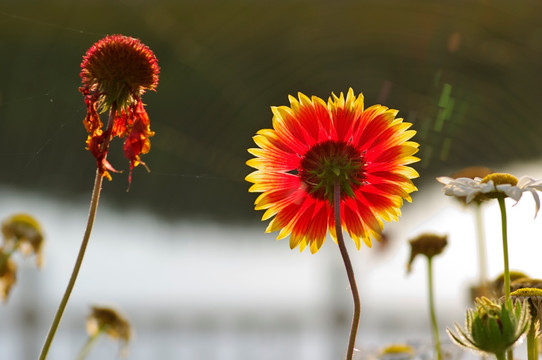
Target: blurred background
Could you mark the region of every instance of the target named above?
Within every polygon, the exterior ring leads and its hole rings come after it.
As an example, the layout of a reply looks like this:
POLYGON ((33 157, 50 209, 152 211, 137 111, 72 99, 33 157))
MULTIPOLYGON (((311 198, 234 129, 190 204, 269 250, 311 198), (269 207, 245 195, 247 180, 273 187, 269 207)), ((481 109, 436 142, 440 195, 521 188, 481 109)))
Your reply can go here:
MULTIPOLYGON (((539 108, 542 96, 542 38, 541 3, 537 1, 288 1, 107 1, 75 2, 63 0, 33 1, 0 0, 0 219, 20 211, 35 215, 46 231, 45 268, 37 272, 31 259, 21 260, 18 282, 8 301, 0 307, 0 359, 35 359, 71 272, 83 233, 95 171, 95 161, 84 148, 86 132, 82 124, 86 109, 78 89, 81 58, 90 46, 109 33, 139 37, 158 56, 161 73, 158 89, 143 96, 155 135, 151 140, 152 150, 144 158, 152 172, 137 167, 129 193, 126 173, 113 175, 113 181, 104 183, 101 203, 86 260, 50 355, 54 359, 73 359, 85 341, 84 321, 91 304, 111 304, 121 309, 132 322, 136 332, 129 359, 338 359, 344 355, 351 315, 350 293, 337 249, 331 240, 315 255, 289 250, 287 241, 275 242, 275 234, 266 234, 244 177, 251 171, 245 164, 255 131, 271 127, 271 105, 288 105, 287 95, 299 92, 327 99, 331 92, 363 91, 367 107, 378 102, 396 110, 419 132, 414 140, 420 143, 417 188, 413 203, 405 205, 400 223, 386 225, 389 243, 350 251, 360 284, 362 316, 358 347, 377 347, 389 341, 431 339, 426 316, 425 267, 419 259, 411 276, 405 275, 409 239, 426 230, 450 235, 450 245, 440 263, 436 262, 437 302, 442 308, 442 328, 463 320, 469 282, 476 279, 473 215, 442 194, 434 178, 474 164, 521 175, 542 176, 539 108)), ((540 251, 540 220, 532 221, 534 202, 527 196, 509 215, 518 240, 511 246, 511 266, 521 267, 536 277, 536 258, 525 257, 525 248, 540 251)), ((502 272, 498 208, 486 207, 490 276, 502 272)), ((116 358, 118 344, 102 339, 88 359, 116 358)), ((117 169, 128 169, 119 142, 113 144, 109 159, 117 169)))

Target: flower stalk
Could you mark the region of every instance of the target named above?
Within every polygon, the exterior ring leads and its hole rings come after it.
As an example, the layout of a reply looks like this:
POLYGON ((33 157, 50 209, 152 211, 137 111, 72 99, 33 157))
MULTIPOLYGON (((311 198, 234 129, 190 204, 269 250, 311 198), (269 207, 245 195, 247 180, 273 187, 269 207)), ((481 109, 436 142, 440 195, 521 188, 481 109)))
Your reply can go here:
MULTIPOLYGON (((77 258, 70 278, 68 284, 58 308, 40 354, 39 360, 45 360, 64 312, 71 294, 81 267, 86 250, 90 237, 96 215, 103 181, 103 175, 99 168, 96 173, 86 228, 77 258)), ((102 150, 107 154, 107 150, 111 139, 111 131, 113 124, 113 120, 116 109, 115 103, 110 107, 109 118, 102 150)))
POLYGON ((505 302, 508 302, 510 298, 510 281, 509 260, 508 251, 507 228, 507 218, 504 197, 499 197, 498 201, 501 213, 502 231, 503 252, 504 264, 504 290, 505 302))
POLYGON ((435 347, 435 352, 437 356, 437 360, 442 360, 442 355, 440 343, 440 339, 437 322, 434 301, 433 273, 432 264, 432 257, 427 257, 428 271, 427 269, 428 275, 428 291, 429 301, 430 315, 432 327, 434 347, 435 347))
POLYGON ((477 239, 478 251, 479 275, 479 283, 482 288, 485 294, 488 290, 487 259, 486 251, 485 236, 482 213, 481 203, 477 202, 474 207, 477 239))
POLYGON ((340 197, 341 191, 339 179, 337 178, 334 185, 334 211, 335 223, 336 237, 340 252, 344 263, 353 297, 354 307, 354 311, 346 356, 346 360, 352 360, 361 311, 360 300, 359 294, 351 261, 348 254, 343 237, 342 232, 341 224, 340 197))
POLYGON ((102 333, 103 332, 103 328, 97 332, 89 337, 81 350, 78 355, 76 359, 77 360, 84 360, 94 345, 96 341, 102 333))

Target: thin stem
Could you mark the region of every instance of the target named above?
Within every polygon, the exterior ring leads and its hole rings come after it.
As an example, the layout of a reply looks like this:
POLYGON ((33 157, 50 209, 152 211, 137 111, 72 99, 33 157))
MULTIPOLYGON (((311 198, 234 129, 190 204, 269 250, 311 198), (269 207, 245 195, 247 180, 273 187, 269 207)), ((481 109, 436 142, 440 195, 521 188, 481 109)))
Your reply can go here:
POLYGON ((442 356, 440 342, 438 327, 435 311, 434 300, 433 279, 432 272, 433 274, 432 267, 432 257, 428 257, 428 283, 429 301, 430 313, 435 351, 437 355, 437 360, 441 360, 442 356))
POLYGON ((537 349, 538 343, 536 339, 536 330, 535 321, 531 321, 531 323, 529 331, 527 335, 527 342, 528 360, 537 360, 538 358, 538 353, 537 349))
MULTIPOLYGON (((507 233, 507 224, 506 209, 505 204, 504 197, 499 197, 498 201, 501 213, 502 233, 503 250, 504 266, 504 271, 503 275, 504 279, 504 287, 505 303, 508 303, 510 300, 510 280, 508 248, 507 233)), ((513 360, 513 350, 511 349, 507 351, 506 356, 508 360, 513 360)))
POLYGON ((501 213, 502 229, 503 252, 504 264, 504 286, 505 302, 508 302, 510 299, 510 280, 508 252, 507 229, 507 221, 505 203, 504 198, 500 197, 498 199, 501 213))
POLYGON ((100 334, 101 336, 102 331, 99 331, 89 337, 87 341, 79 353, 76 359, 77 360, 84 360, 93 346, 96 341, 99 337, 100 334))
POLYGON ((483 288, 484 292, 487 291, 488 278, 487 273, 487 260, 485 240, 485 235, 481 207, 481 203, 477 202, 474 208, 476 224, 477 241, 478 245, 479 279, 480 284, 483 288))
MULTIPOLYGON (((48 333, 40 354, 39 360, 45 360, 59 324, 60 322, 79 273, 90 236, 94 222, 98 206, 103 179, 103 175, 98 168, 96 174, 90 205, 89 213, 86 227, 84 235, 76 261, 66 289, 48 333)), ((113 121, 116 111, 116 105, 114 104, 110 107, 109 119, 105 133, 105 139, 101 149, 107 154, 107 150, 111 139, 111 130, 113 125, 113 121)))
POLYGON ((352 265, 346 248, 342 234, 340 204, 340 185, 338 180, 336 180, 334 186, 334 208, 335 224, 336 236, 340 252, 345 266, 353 297, 354 305, 354 311, 348 346, 346 360, 352 360, 361 311, 359 294, 352 265))
POLYGON ((101 189, 102 180, 103 178, 101 174, 97 171, 93 192, 87 225, 76 262, 63 297, 58 308, 54 319, 44 344, 39 359, 41 360, 45 360, 51 344, 59 324, 68 301, 76 281, 83 259, 90 236, 96 213, 101 189))

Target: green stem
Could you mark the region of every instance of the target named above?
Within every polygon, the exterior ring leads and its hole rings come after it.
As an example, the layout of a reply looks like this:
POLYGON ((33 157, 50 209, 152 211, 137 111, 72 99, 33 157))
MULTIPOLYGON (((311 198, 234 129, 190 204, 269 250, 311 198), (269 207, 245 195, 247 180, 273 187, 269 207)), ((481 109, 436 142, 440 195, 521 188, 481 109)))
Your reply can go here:
POLYGON ((538 350, 537 348, 538 344, 536 338, 536 330, 535 321, 531 321, 531 323, 529 331, 527 335, 527 342, 528 360, 537 360, 538 358, 538 350))
POLYGON ((481 203, 477 201, 475 208, 475 214, 476 228, 478 248, 479 276, 479 281, 485 293, 487 290, 488 281, 487 270, 487 260, 484 229, 482 215, 481 207, 481 203))
MULTIPOLYGON (((503 250, 504 266, 504 271, 503 275, 504 279, 504 291, 505 303, 508 303, 510 300, 510 281, 509 260, 508 251, 507 228, 507 220, 505 202, 504 197, 499 197, 498 201, 501 213, 502 233, 503 250)), ((511 349, 507 351, 506 356, 508 360, 513 360, 513 350, 511 349)))
POLYGON ((505 360, 506 358, 504 353, 499 353, 495 354, 495 355, 497 359, 498 360, 505 360))
MULTIPOLYGON (((74 267, 66 289, 48 333, 40 354, 39 360, 45 360, 49 350, 57 329, 60 322, 79 273, 90 236, 94 222, 98 206, 103 179, 103 175, 98 168, 96 175, 90 205, 89 213, 85 232, 74 267)), ((116 104, 112 104, 109 114, 109 119, 105 133, 105 139, 102 148, 106 155, 111 138, 111 131, 116 110, 116 104)))
POLYGON ((89 337, 87 341, 79 353, 76 359, 77 360, 84 360, 100 335, 101 335, 102 331, 97 331, 94 335, 90 336, 89 337))
POLYGON ((435 312, 434 299, 433 281, 432 274, 433 273, 432 266, 432 257, 428 257, 428 285, 430 313, 435 351, 437 355, 437 360, 441 360, 442 358, 439 333, 437 321, 435 312))
POLYGON ((77 259, 68 284, 63 297, 60 303, 46 339, 39 357, 40 360, 46 360, 49 349, 57 329, 70 296, 79 272, 90 236, 95 217, 98 204, 103 176, 97 171, 93 192, 88 219, 87 226, 77 259))
POLYGON ((346 360, 352 360, 357 332, 359 324, 360 315, 361 311, 360 300, 357 286, 352 265, 346 248, 342 234, 340 204, 341 195, 340 190, 340 185, 338 180, 336 180, 334 186, 334 208, 335 224, 336 236, 340 252, 345 266, 353 297, 354 307, 354 311, 349 340, 346 358, 346 360))
POLYGON ((507 231, 507 221, 505 203, 504 198, 500 197, 498 199, 501 213, 502 229, 503 255, 504 261, 504 288, 505 302, 508 302, 510 299, 510 280, 508 248, 507 231))

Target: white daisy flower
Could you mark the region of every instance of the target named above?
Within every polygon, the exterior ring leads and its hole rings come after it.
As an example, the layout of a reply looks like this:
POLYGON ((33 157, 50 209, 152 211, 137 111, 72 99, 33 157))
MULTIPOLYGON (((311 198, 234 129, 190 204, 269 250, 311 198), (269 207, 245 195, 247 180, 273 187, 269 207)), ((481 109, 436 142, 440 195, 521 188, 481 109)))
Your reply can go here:
POLYGON ((521 198, 523 193, 527 191, 531 193, 536 204, 535 218, 540 208, 540 200, 537 191, 542 191, 542 178, 536 179, 526 176, 521 177, 519 180, 512 175, 504 173, 492 173, 483 178, 477 177, 473 179, 469 178, 459 178, 455 179, 450 177, 438 177, 436 180, 445 185, 443 189, 445 195, 463 198, 468 203, 475 199, 509 197, 513 199, 518 203, 521 198))

